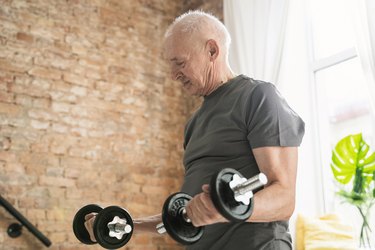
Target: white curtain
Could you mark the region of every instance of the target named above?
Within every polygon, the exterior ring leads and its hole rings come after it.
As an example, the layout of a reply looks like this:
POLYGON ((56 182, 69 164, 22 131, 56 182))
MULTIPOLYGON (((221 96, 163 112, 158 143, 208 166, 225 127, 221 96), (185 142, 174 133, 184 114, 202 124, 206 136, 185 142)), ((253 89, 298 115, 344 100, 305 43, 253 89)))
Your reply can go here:
POLYGON ((356 46, 359 57, 365 74, 369 89, 372 108, 375 113, 375 0, 350 0, 352 13, 354 14, 354 20, 356 36, 356 46))
POLYGON ((245 74, 253 78, 271 82, 277 84, 282 53, 285 34, 285 31, 289 0, 224 0, 224 22, 230 33, 232 38, 232 44, 229 55, 229 61, 234 72, 241 74, 245 74))
POLYGON ((313 216, 323 213, 324 205, 320 168, 318 168, 320 161, 315 145, 316 135, 312 129, 316 121, 313 113, 311 89, 308 44, 306 43, 307 31, 305 1, 297 0, 277 0, 273 1, 267 0, 224 0, 224 21, 232 36, 231 64, 235 72, 246 74, 254 78, 266 80, 274 83, 291 106, 303 119, 306 125, 306 131, 302 144, 299 149, 297 178, 296 205, 295 213, 290 221, 290 231, 293 238, 295 238, 296 224, 296 218, 299 213, 309 216, 313 216))

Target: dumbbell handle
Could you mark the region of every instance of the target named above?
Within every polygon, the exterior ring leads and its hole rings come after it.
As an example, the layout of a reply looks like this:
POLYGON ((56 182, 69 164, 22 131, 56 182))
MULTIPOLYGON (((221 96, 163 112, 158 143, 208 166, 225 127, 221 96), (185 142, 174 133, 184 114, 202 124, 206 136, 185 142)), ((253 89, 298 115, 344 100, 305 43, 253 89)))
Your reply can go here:
POLYGON ((250 198, 252 198, 254 190, 267 184, 268 180, 265 174, 261 173, 248 179, 244 178, 242 178, 238 175, 237 174, 233 175, 233 179, 232 180, 229 184, 231 188, 234 193, 234 197, 237 201, 245 203, 247 203, 250 198))
MULTIPOLYGON (((161 223, 157 224, 156 229, 159 234, 162 234, 166 232, 166 230, 162 221, 161 223)), ((187 213, 185 208, 182 208, 180 214, 181 212, 181 215, 185 222, 190 223, 191 223, 191 220, 188 218, 187 213)))
POLYGON ((113 220, 107 224, 107 226, 109 230, 109 235, 110 237, 114 237, 120 240, 121 240, 124 234, 128 234, 129 233, 133 230, 131 226, 127 223, 126 219, 120 218, 117 216, 115 216, 113 220))

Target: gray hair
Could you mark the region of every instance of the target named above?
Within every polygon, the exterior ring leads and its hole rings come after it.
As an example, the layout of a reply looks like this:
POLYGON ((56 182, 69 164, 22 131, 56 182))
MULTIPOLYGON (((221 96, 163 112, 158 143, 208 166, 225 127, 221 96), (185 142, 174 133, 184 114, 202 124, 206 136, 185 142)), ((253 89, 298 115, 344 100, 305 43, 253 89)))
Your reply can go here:
POLYGON ((200 31, 201 27, 205 24, 212 29, 213 32, 216 36, 217 41, 222 48, 225 48, 224 54, 227 60, 231 39, 230 35, 227 29, 224 25, 218 18, 211 14, 204 12, 200 10, 195 10, 193 11, 191 10, 177 17, 174 21, 168 28, 165 33, 164 39, 167 40, 175 32, 174 28, 178 25, 178 31, 186 34, 190 35, 198 31, 200 31))

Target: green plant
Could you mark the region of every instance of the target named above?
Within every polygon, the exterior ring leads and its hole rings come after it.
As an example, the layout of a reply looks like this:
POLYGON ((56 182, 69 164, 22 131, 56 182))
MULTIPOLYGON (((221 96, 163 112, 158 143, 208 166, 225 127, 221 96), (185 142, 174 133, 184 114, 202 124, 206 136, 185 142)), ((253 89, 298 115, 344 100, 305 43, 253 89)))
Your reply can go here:
POLYGON ((375 153, 370 151, 370 146, 363 140, 361 132, 360 134, 350 135, 345 137, 339 141, 333 150, 332 153, 331 169, 335 178, 339 184, 339 190, 336 194, 342 197, 344 202, 354 205, 359 211, 363 220, 360 236, 360 246, 364 246, 371 247, 371 228, 368 219, 371 207, 375 204, 375 190, 373 185, 375 177, 374 173, 375 169, 375 153))

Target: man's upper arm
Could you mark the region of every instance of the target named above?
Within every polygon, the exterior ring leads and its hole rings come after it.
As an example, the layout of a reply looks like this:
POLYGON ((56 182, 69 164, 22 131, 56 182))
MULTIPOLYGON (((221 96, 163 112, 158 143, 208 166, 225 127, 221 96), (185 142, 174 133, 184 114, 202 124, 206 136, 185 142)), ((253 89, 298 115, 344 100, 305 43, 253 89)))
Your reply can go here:
POLYGON ((272 185, 274 183, 278 183, 284 188, 289 189, 294 196, 297 169, 298 155, 298 151, 297 147, 261 147, 253 149, 253 153, 257 163, 260 171, 266 175, 268 179, 268 185, 272 185))

